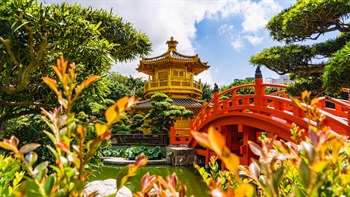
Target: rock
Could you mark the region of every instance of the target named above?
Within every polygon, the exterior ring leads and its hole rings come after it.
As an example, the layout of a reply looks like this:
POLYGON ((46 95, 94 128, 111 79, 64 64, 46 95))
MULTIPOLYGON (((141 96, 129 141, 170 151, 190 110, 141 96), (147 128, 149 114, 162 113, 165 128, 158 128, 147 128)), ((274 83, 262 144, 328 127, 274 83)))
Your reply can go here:
MULTIPOLYGON (((148 192, 148 196, 151 197, 157 197, 159 196, 155 189, 153 188, 148 192)), ((165 190, 165 197, 179 197, 179 193, 177 191, 176 194, 173 194, 167 190, 165 190)))
POLYGON ((116 197, 132 197, 132 192, 127 187, 123 186, 123 187, 119 189, 116 195, 116 197))
POLYGON ((89 195, 95 192, 94 197, 102 197, 109 196, 116 193, 116 197, 132 197, 132 193, 128 188, 124 186, 117 192, 116 185, 116 180, 114 179, 107 179, 105 180, 97 181, 93 181, 89 183, 85 186, 84 193, 85 191, 86 195, 89 195))

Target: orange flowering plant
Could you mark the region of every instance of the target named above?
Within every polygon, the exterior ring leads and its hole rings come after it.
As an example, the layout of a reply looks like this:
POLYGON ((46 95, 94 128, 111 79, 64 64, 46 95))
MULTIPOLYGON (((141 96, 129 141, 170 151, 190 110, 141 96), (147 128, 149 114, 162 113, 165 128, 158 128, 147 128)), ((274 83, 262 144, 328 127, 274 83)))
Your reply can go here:
MULTIPOLYGON (((111 126, 122 118, 126 109, 135 104, 136 100, 134 97, 129 98, 125 97, 120 99, 106 110, 105 115, 107 122, 94 124, 97 137, 86 142, 87 130, 83 125, 77 125, 75 118, 75 113, 71 111, 71 106, 80 96, 83 90, 95 81, 99 79, 99 76, 92 76, 79 84, 76 81, 77 77, 75 73, 76 68, 74 63, 70 64, 68 69, 68 62, 62 57, 57 60, 57 66, 52 67, 58 77, 60 84, 54 79, 47 77, 42 78, 45 83, 56 93, 60 106, 52 111, 42 110, 44 120, 52 131, 43 131, 50 139, 53 142, 54 146, 47 145, 51 152, 55 157, 56 165, 51 165, 46 161, 36 165, 38 155, 33 151, 42 144, 33 143, 18 147, 19 141, 14 135, 9 139, 5 139, 0 143, 0 147, 7 149, 12 151, 15 157, 19 158, 24 163, 29 176, 26 181, 22 183, 21 190, 16 192, 16 196, 84 196, 83 190, 86 184, 86 179, 92 173, 87 170, 89 161, 99 148, 103 141, 110 138, 111 134, 111 126), (53 168, 53 173, 49 173, 48 167, 53 168)), ((134 176, 136 169, 145 165, 148 160, 142 156, 135 165, 126 166, 126 173, 118 176, 117 181, 118 189, 131 177, 134 176)))

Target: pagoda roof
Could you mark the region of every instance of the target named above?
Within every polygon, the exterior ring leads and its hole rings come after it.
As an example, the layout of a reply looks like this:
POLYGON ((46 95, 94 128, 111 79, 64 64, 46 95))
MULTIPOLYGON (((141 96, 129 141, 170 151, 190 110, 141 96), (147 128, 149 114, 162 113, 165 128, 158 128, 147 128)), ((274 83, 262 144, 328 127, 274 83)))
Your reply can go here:
POLYGON ((186 55, 182 54, 176 51, 167 51, 161 55, 154 57, 147 58, 143 58, 142 61, 147 62, 149 62, 161 60, 169 57, 174 59, 187 60, 193 60, 197 61, 198 57, 198 55, 192 55, 194 56, 186 55))
POLYGON ((176 50, 176 47, 178 42, 173 39, 173 37, 171 37, 170 41, 167 41, 168 47, 168 51, 158 56, 154 57, 143 57, 140 61, 140 63, 136 69, 137 71, 142 72, 149 75, 153 75, 154 73, 155 68, 157 68, 163 66, 163 65, 168 67, 169 63, 174 63, 178 65, 185 65, 188 69, 192 71, 194 75, 197 75, 210 67, 207 62, 201 62, 200 58, 198 58, 198 54, 196 55, 186 55, 181 53, 176 50))
MULTIPOLYGON (((203 103, 204 101, 197 100, 189 98, 170 98, 173 100, 173 104, 179 106, 200 108, 203 107, 203 103)), ((132 108, 138 108, 136 109, 143 108, 152 108, 153 106, 151 104, 152 99, 149 99, 144 101, 140 101, 132 108)))

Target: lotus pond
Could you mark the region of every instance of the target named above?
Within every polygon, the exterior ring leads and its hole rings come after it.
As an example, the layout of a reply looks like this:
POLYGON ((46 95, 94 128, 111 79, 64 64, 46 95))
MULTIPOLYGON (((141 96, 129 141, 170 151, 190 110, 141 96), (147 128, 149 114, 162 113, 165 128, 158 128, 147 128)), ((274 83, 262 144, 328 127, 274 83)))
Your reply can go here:
MULTIPOLYGON (((133 192, 141 191, 141 180, 142 176, 148 172, 152 175, 153 174, 161 176, 164 178, 169 175, 175 172, 179 180, 179 185, 183 184, 187 186, 187 196, 193 195, 196 197, 204 197, 208 196, 208 189, 205 183, 203 182, 201 177, 197 171, 192 167, 177 166, 163 165, 148 165, 144 167, 137 170, 137 174, 131 181, 125 185, 127 187, 133 192)), ((100 180, 115 178, 118 172, 123 166, 105 165, 98 168, 90 177, 89 181, 100 180)))

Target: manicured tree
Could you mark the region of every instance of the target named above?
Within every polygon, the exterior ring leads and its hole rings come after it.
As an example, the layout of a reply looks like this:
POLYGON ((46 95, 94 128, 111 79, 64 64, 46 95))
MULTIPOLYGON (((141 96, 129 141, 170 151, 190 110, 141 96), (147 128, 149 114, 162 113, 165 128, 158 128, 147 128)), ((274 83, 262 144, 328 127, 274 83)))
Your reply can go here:
POLYGON ((112 126, 113 132, 115 134, 129 134, 130 132, 130 128, 131 122, 127 116, 123 116, 116 124, 112 126))
POLYGON ((335 1, 323 0, 304 1, 299 0, 292 6, 284 10, 270 20, 267 26, 271 36, 276 40, 286 44, 282 46, 277 46, 264 50, 250 59, 250 62, 256 65, 263 65, 279 74, 291 73, 290 77, 297 81, 289 88, 289 92, 293 94, 299 94, 304 90, 309 90, 315 95, 320 95, 325 93, 333 93, 338 92, 341 87, 350 87, 350 28, 348 19, 350 15, 350 5, 348 0, 339 0, 335 1), (294 43, 312 40, 320 40, 321 36, 327 33, 338 34, 336 38, 308 45, 294 43))
POLYGON ((151 104, 153 107, 145 117, 145 119, 150 119, 150 122, 148 123, 152 133, 158 134, 161 133, 168 133, 171 125, 173 125, 176 117, 184 117, 192 115, 192 111, 188 110, 184 107, 182 106, 178 106, 174 105, 172 100, 168 96, 163 93, 156 93, 151 97, 152 101, 151 104))
POLYGON ((130 128, 130 132, 133 133, 142 133, 143 131, 142 124, 143 126, 144 120, 144 116, 141 114, 135 114, 132 118, 130 128))
POLYGON ((209 101, 213 98, 213 90, 209 84, 208 83, 204 83, 202 89, 202 95, 200 99, 200 100, 204 100, 209 101))
MULTIPOLYGON (((58 103, 50 90, 42 83, 41 76, 55 77, 50 66, 55 64, 57 58, 63 55, 72 62, 76 63, 79 81, 94 74, 103 76, 114 62, 121 62, 134 59, 141 55, 146 55, 150 50, 151 45, 149 39, 120 17, 104 10, 94 10, 90 8, 83 8, 79 5, 57 4, 46 6, 34 0, 2 0, 0 4, 0 107, 0 122, 20 115, 40 112, 40 107, 50 108, 58 103)), ((82 97, 89 95, 98 95, 99 88, 90 88, 82 97)))

